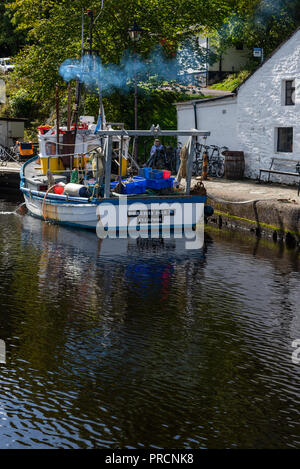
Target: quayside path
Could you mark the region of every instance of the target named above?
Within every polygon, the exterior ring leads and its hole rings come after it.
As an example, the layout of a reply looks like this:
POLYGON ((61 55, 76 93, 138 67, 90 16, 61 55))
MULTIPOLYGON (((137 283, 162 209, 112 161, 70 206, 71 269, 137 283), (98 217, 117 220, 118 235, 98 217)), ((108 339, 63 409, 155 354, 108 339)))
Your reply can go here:
POLYGON ((281 239, 287 241, 294 241, 299 244, 300 238, 300 196, 297 195, 298 190, 296 185, 287 185, 275 183, 259 183, 256 181, 248 180, 236 181, 224 179, 210 179, 204 182, 208 196, 208 203, 214 207, 214 215, 208 219, 208 223, 214 224, 220 227, 225 227, 245 230, 253 233, 257 236, 273 237, 274 240, 281 239))

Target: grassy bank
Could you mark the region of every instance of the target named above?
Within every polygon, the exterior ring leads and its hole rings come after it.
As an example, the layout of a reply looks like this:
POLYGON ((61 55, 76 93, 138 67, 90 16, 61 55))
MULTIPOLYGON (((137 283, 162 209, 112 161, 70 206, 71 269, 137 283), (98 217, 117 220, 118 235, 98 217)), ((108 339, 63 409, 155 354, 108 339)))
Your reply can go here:
POLYGON ((222 81, 211 86, 210 87, 211 89, 215 89, 229 91, 233 91, 249 76, 251 72, 247 70, 245 70, 238 73, 231 74, 222 81))

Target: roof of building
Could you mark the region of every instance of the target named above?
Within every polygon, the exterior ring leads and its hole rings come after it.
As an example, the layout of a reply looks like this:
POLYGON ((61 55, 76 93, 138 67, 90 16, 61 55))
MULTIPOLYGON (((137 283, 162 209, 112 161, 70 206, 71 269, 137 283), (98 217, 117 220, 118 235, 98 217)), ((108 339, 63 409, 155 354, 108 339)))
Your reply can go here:
POLYGON ((24 122, 28 120, 29 119, 23 118, 16 118, 4 117, 0 117, 0 121, 17 121, 24 122))
POLYGON ((236 96, 236 93, 234 92, 230 93, 227 93, 223 95, 211 97, 209 97, 201 99, 191 100, 180 102, 172 103, 175 105, 190 104, 194 105, 195 104, 201 104, 213 101, 216 101, 231 97, 231 98, 236 96))
POLYGON ((265 59, 246 79, 239 85, 235 88, 234 92, 237 93, 242 86, 259 70, 279 51, 299 30, 300 32, 300 26, 290 34, 271 54, 267 57, 265 59))

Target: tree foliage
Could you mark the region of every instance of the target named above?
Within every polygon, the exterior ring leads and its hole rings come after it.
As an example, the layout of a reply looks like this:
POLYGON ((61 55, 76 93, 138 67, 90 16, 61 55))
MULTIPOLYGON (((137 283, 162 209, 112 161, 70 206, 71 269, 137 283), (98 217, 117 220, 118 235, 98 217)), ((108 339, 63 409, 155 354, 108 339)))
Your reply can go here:
MULTIPOLYGON (((28 82, 30 88, 36 97, 43 98, 49 94, 58 78, 58 67, 67 58, 79 57, 81 52, 81 30, 82 12, 89 8, 93 9, 95 22, 93 36, 93 47, 99 51, 102 62, 118 64, 125 50, 132 50, 132 44, 128 35, 128 31, 134 20, 143 28, 143 33, 138 45, 138 53, 146 58, 157 44, 168 43, 166 54, 170 53, 170 46, 192 35, 203 26, 221 25, 224 17, 228 11, 226 3, 215 0, 104 0, 102 9, 99 0, 62 0, 58 1, 48 0, 16 0, 10 3, 9 8, 14 14, 14 20, 18 25, 17 29, 26 32, 28 44, 18 55, 16 72, 18 79, 28 82), (193 27, 195 23, 197 17, 197 27, 193 27)), ((89 33, 88 17, 84 14, 84 47, 89 48, 87 37, 89 33)))
POLYGON ((233 8, 230 15, 225 19, 221 28, 217 27, 212 29, 207 28, 209 33, 213 38, 214 44, 219 53, 224 52, 228 46, 242 43, 250 49, 254 47, 263 47, 266 56, 272 52, 276 47, 300 25, 300 0, 241 0, 238 2, 232 1, 233 8))
POLYGON ((18 52, 20 48, 25 42, 25 34, 21 31, 15 32, 15 26, 16 26, 12 20, 13 13, 6 8, 7 0, 3 0, 0 4, 0 49, 2 57, 6 56, 9 57, 14 55, 18 52))
MULTIPOLYGON (((228 46, 242 42, 249 47, 264 47, 266 56, 300 23, 300 0, 102 0, 5 0, 1 5, 1 14, 5 3, 6 13, 1 16, 3 28, 0 38, 6 45, 8 51, 19 51, 15 60, 16 68, 12 78, 12 88, 18 93, 22 90, 26 91, 26 102, 30 100, 46 113, 50 102, 54 103, 55 87, 56 82, 66 94, 66 86, 58 73, 59 67, 67 58, 80 58, 82 46, 82 17, 84 18, 83 47, 88 49, 89 17, 83 13, 92 8, 94 15, 93 48, 98 50, 103 64, 120 64, 123 54, 132 54, 133 46, 127 31, 135 20, 143 29, 141 38, 137 45, 137 53, 147 61, 155 47, 160 46, 166 58, 172 61, 177 51, 184 44, 189 43, 195 52, 199 52, 193 39, 198 33, 211 35, 214 39, 217 52, 222 53, 228 46), (10 33, 14 27, 14 34, 10 33)), ((188 65, 192 55, 188 52, 185 59, 188 65)))

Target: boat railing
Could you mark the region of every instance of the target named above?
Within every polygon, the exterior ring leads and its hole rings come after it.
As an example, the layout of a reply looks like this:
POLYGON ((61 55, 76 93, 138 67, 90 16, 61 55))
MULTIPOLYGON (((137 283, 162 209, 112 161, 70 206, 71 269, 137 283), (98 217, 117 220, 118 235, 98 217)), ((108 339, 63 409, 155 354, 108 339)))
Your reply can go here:
MULTIPOLYGON (((105 156, 105 173, 104 194, 104 198, 110 198, 110 189, 111 169, 113 150, 112 145, 113 137, 117 136, 122 138, 124 136, 137 138, 143 136, 145 136, 157 138, 161 136, 173 137, 183 136, 187 137, 187 141, 185 145, 186 154, 185 167, 185 177, 186 183, 185 190, 185 194, 189 196, 192 177, 192 166, 195 144, 198 137, 202 137, 205 142, 210 135, 210 131, 201 131, 197 129, 171 130, 162 130, 159 125, 155 126, 153 124, 149 130, 137 130, 115 129, 111 129, 99 130, 96 135, 104 138, 104 145, 103 149, 105 156)), ((180 167, 177 175, 177 179, 180 178, 181 167, 180 167)), ((138 168, 137 161, 134 165, 138 168)))
MULTIPOLYGON (((110 198, 111 167, 114 152, 113 145, 113 141, 115 137, 120 138, 122 149, 123 138, 129 137, 133 137, 137 138, 143 136, 151 136, 156 138, 160 136, 182 136, 187 137, 187 141, 184 146, 186 151, 184 161, 185 171, 184 169, 186 183, 185 188, 185 194, 190 195, 190 190, 192 175, 192 165, 194 153, 195 143, 198 137, 204 138, 205 142, 210 133, 209 131, 201 131, 196 129, 184 130, 161 130, 159 126, 155 126, 153 125, 150 130, 137 130, 115 129, 107 129, 98 131, 96 135, 99 139, 103 137, 103 143, 102 147, 104 164, 104 198, 110 198)), ((68 169, 51 171, 55 173, 60 173, 73 171, 73 158, 83 157, 95 150, 96 147, 92 149, 84 152, 79 152, 67 154, 62 154, 56 153, 55 155, 39 156, 42 158, 48 158, 48 169, 50 169, 50 158, 61 158, 65 156, 74 156, 70 159, 71 167, 68 169)), ((128 158, 134 166, 138 169, 140 168, 134 158, 128 153, 128 158)), ((97 163, 96 174, 98 174, 98 158, 96 158, 97 163)), ((180 180, 179 170, 177 176, 180 180)))

